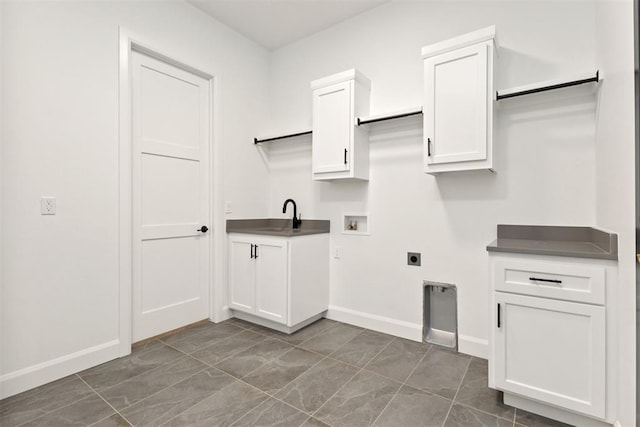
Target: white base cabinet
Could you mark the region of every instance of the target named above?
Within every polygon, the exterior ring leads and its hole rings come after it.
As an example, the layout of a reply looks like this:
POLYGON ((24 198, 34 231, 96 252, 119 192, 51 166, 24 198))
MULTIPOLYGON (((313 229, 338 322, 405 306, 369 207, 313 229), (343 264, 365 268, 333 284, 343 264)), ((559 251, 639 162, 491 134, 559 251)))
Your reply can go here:
POLYGON ((257 238, 250 239, 243 237, 230 239, 230 279, 231 283, 230 292, 230 307, 259 315, 267 319, 281 323, 287 323, 287 289, 285 285, 287 281, 287 242, 281 239, 257 238))
MULTIPOLYGON (((613 284, 617 270, 614 262, 543 256, 521 256, 501 254, 491 256, 492 285, 491 298, 492 307, 489 371, 489 386, 505 392, 505 396, 512 395, 566 411, 563 421, 581 425, 598 425, 598 421, 609 422, 613 420, 613 403, 615 394, 613 356, 615 337, 612 318, 613 295, 606 285, 609 280, 613 284), (593 422, 581 417, 589 417, 593 422)), ((553 410, 545 415, 557 418, 560 411, 553 410)))
POLYGON ((277 328, 286 332, 292 332, 298 324, 304 326, 306 321, 328 309, 329 276, 329 234, 320 234, 287 238, 248 234, 230 233, 228 237, 229 253, 229 306, 232 310, 242 312, 270 322, 265 326, 282 325, 287 328, 277 328))

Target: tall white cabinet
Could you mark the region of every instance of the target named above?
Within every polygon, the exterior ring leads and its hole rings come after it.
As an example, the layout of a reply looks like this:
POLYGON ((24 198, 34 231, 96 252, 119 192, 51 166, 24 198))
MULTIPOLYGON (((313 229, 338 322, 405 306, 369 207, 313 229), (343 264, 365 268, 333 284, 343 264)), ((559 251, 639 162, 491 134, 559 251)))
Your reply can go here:
POLYGON ((369 114, 369 103, 370 81, 356 69, 352 69, 311 82, 313 109, 312 160, 313 180, 359 179, 367 181, 369 174, 369 161, 368 138, 365 128, 356 126, 356 117, 369 114))
POLYGON ((424 64, 424 169, 426 173, 434 174, 445 172, 484 169, 493 170, 493 114, 495 93, 493 87, 494 62, 496 46, 495 37, 495 26, 481 30, 428 46, 422 48, 424 64))

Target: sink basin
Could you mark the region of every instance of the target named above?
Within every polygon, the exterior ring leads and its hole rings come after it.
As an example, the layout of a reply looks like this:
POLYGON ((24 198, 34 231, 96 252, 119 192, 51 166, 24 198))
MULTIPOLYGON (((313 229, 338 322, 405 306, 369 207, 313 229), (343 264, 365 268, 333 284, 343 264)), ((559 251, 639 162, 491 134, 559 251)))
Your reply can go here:
POLYGON ((291 232, 295 233, 296 232, 300 232, 301 230, 300 228, 296 229, 294 229, 291 227, 259 227, 255 228, 256 231, 277 232, 291 232))
POLYGON ((303 220, 299 228, 293 229, 291 219, 277 218, 265 218, 263 219, 253 219, 227 220, 227 225, 226 230, 229 234, 230 232, 239 233, 267 235, 285 237, 329 233, 330 229, 330 221, 326 220, 303 220))
POLYGON ((255 227, 256 230, 265 231, 299 231, 303 229, 301 228, 293 228, 290 223, 288 226, 283 226, 285 227, 279 226, 275 226, 259 227, 255 227))

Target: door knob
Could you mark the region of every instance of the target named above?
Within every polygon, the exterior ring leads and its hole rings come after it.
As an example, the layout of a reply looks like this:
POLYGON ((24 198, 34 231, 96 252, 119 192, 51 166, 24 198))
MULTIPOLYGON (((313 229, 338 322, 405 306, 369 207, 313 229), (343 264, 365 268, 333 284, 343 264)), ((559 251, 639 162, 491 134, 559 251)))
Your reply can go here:
POLYGON ((208 227, 204 225, 199 229, 195 231, 201 231, 199 232, 206 233, 208 231, 208 227))

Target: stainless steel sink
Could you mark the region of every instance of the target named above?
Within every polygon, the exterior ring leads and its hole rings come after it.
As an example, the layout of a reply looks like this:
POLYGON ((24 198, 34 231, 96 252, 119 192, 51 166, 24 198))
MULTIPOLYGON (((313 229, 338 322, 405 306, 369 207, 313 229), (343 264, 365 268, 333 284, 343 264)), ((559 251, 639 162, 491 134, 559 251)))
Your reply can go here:
POLYGON ((296 229, 279 227, 257 227, 259 228, 255 228, 255 230, 260 231, 280 232, 289 231, 296 231, 296 229))
POLYGON ((330 222, 327 220, 303 220, 299 228, 293 229, 291 219, 271 218, 262 218, 264 219, 227 220, 227 232, 243 233, 248 234, 261 234, 265 235, 286 237, 315 234, 329 233, 330 229, 330 222))
POLYGON ((302 228, 294 229, 291 227, 259 227, 254 229, 255 231, 262 232, 266 232, 287 233, 298 233, 302 231, 302 228))

